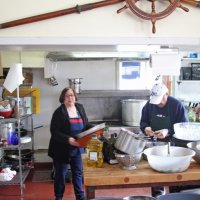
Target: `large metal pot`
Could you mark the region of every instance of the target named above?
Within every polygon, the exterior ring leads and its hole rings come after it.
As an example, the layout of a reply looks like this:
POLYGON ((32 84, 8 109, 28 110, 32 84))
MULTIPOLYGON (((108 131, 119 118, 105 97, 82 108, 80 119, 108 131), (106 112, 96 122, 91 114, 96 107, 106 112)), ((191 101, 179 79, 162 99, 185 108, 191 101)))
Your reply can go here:
POLYGON ((12 139, 13 135, 17 134, 16 133, 15 128, 15 123, 13 122, 7 122, 9 123, 4 123, 0 124, 0 132, 1 140, 7 140, 8 144, 12 144, 12 139))
POLYGON ((124 125, 133 126, 139 126, 140 124, 141 115, 142 109, 145 104, 147 101, 148 100, 136 99, 126 99, 121 101, 122 103, 122 122, 124 125))
POLYGON ((129 131, 123 128, 121 128, 121 130, 117 137, 115 144, 114 143, 115 148, 125 153, 130 154, 140 153, 144 149, 146 142, 144 138, 143 140, 141 136, 140 139, 137 135, 132 132, 129 131))

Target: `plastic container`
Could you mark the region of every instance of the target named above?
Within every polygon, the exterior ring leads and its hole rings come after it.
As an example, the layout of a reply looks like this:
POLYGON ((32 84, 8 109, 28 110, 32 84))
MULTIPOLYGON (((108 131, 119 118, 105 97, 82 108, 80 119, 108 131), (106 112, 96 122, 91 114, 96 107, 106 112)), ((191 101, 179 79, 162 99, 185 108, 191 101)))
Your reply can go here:
POLYGON ((13 109, 9 109, 7 110, 0 110, 0 116, 4 117, 5 118, 10 118, 11 117, 13 113, 13 109))
POLYGON ((174 136, 179 139, 183 140, 196 141, 200 140, 200 123, 198 122, 181 122, 183 123, 178 123, 174 124, 174 128, 175 134, 174 136))
POLYGON ((92 138, 89 142, 87 148, 87 166, 92 167, 102 167, 103 163, 103 155, 102 151, 103 147, 103 143, 99 140, 98 139, 96 134, 94 134, 93 133, 92 138))
POLYGON ((186 171, 190 165, 192 158, 195 154, 195 151, 188 148, 180 147, 170 146, 170 156, 168 153, 168 146, 164 145, 166 146, 156 146, 148 148, 144 150, 144 153, 147 157, 148 162, 151 168, 157 171, 165 173, 174 173, 186 171))

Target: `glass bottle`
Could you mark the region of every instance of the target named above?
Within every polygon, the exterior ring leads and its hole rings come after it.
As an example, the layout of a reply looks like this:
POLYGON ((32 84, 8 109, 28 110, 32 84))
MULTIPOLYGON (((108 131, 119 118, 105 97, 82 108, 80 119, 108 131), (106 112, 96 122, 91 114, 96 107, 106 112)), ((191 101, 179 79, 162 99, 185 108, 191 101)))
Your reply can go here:
POLYGON ((96 134, 94 134, 93 133, 92 138, 89 142, 87 148, 87 166, 92 167, 102 167, 103 163, 103 155, 102 150, 103 146, 103 142, 99 141, 96 134))
POLYGON ((107 127, 105 127, 103 133, 104 138, 109 139, 110 137, 109 132, 109 128, 107 127))

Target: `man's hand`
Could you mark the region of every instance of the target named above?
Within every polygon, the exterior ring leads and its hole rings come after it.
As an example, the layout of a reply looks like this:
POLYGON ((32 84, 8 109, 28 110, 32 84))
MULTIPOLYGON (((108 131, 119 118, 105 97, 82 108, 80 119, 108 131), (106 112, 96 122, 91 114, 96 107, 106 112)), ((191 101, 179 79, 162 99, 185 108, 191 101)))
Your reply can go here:
POLYGON ((145 129, 145 133, 146 135, 152 137, 150 136, 154 136, 154 132, 153 132, 151 127, 146 127, 145 129))
POLYGON ((168 134, 168 129, 160 129, 162 130, 155 131, 154 134, 157 138, 164 139, 168 134))

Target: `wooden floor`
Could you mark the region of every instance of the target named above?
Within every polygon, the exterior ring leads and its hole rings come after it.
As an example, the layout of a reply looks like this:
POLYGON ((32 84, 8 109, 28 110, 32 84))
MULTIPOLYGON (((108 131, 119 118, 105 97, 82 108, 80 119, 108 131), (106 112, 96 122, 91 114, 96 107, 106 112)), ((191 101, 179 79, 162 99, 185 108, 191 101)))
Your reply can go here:
MULTIPOLYGON (((34 171, 40 169, 40 170, 44 170, 48 167, 49 169, 49 165, 47 166, 40 164, 35 166, 35 167, 31 172, 25 182, 25 187, 23 191, 23 197, 21 197, 20 193, 20 189, 18 185, 0 186, 0 200, 50 200, 54 200, 53 181, 51 183, 50 181, 46 182, 32 182, 32 178, 34 171)), ((132 189, 128 188, 130 189, 117 189, 97 190, 96 193, 96 198, 99 197, 121 197, 137 195, 145 195, 149 196, 150 194, 150 188, 138 188, 132 189)), ((63 200, 75 200, 72 184, 67 183, 63 200)))

